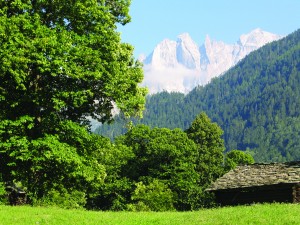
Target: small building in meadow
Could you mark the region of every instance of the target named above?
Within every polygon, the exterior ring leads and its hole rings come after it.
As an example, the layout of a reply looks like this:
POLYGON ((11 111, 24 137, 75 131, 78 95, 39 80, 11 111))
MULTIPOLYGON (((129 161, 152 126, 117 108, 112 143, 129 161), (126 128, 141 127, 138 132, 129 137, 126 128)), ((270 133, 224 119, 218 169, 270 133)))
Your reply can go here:
POLYGON ((233 205, 272 202, 300 203, 300 161, 296 162, 263 164, 241 165, 230 171, 218 179, 206 190, 210 192, 214 192, 218 203, 222 205, 233 205))

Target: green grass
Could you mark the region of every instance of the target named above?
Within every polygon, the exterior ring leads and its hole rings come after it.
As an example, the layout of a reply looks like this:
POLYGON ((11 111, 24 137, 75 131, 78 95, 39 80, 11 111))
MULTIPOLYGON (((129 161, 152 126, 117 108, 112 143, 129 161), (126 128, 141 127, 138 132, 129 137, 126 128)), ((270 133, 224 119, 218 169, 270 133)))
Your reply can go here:
POLYGON ((67 210, 56 208, 31 207, 25 206, 20 207, 0 206, 0 225, 16 225, 20 224, 25 225, 40 225, 47 224, 56 225, 61 224, 84 225, 86 224, 91 225, 95 224, 100 225, 114 225, 118 224, 127 225, 147 225, 151 224, 160 225, 199 225, 203 224, 208 225, 219 225, 264 224, 278 225, 283 224, 289 225, 300 224, 300 205, 294 204, 266 204, 264 205, 258 205, 220 208, 214 209, 208 209, 191 212, 164 212, 160 213, 154 212, 101 212, 78 210, 67 210))

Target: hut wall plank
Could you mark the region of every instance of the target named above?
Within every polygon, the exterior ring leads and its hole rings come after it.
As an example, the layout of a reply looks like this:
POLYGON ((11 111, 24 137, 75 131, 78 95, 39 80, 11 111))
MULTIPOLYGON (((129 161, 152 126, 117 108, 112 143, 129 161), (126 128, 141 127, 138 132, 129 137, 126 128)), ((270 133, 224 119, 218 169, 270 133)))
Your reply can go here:
POLYGON ((234 205, 243 204, 262 203, 283 202, 293 202, 293 192, 291 188, 286 188, 288 189, 269 190, 265 190, 243 191, 240 190, 238 191, 220 192, 216 192, 216 196, 217 202, 221 204, 222 205, 234 205))

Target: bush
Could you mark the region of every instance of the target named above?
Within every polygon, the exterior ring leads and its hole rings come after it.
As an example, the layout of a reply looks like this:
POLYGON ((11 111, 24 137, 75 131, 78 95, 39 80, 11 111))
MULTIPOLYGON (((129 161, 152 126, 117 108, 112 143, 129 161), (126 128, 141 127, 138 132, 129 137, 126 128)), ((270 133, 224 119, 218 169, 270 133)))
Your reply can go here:
POLYGON ((86 196, 84 192, 76 191, 76 190, 69 193, 65 188, 61 191, 53 190, 49 191, 47 195, 41 199, 35 200, 33 201, 33 205, 38 206, 57 206, 61 208, 71 209, 75 209, 82 208, 85 206, 86 202, 86 196))
POLYGON ((118 194, 117 194, 113 201, 112 200, 112 205, 110 209, 110 210, 115 211, 123 211, 127 209, 126 203, 126 199, 122 196, 118 194))
POLYGON ((161 181, 156 179, 155 178, 152 182, 147 185, 146 185, 142 182, 140 182, 136 184, 136 188, 132 196, 132 200, 136 202, 133 204, 128 204, 128 210, 135 211, 171 211, 175 210, 174 205, 174 196, 172 192, 168 187, 168 186, 161 181))
POLYGON ((139 202, 132 204, 127 204, 127 209, 128 211, 132 211, 136 212, 137 211, 151 211, 151 210, 147 205, 146 206, 144 202, 140 201, 139 202))
POLYGON ((5 189, 5 185, 3 181, 2 183, 0 180, 0 205, 4 205, 8 203, 7 197, 7 193, 5 189))
POLYGON ((229 171, 239 165, 247 165, 255 163, 253 156, 250 153, 238 150, 232 150, 228 152, 227 152, 225 156, 225 171, 229 171))

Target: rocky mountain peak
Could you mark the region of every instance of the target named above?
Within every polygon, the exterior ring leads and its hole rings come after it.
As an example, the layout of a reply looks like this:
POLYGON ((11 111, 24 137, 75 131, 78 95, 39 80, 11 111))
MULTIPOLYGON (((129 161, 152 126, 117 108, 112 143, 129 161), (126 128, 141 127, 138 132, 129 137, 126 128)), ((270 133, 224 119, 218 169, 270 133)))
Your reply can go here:
POLYGON ((214 41, 207 35, 203 44, 199 47, 197 43, 192 39, 188 33, 179 34, 176 41, 165 39, 155 47, 152 53, 143 61, 144 65, 144 78, 143 85, 148 87, 151 93, 159 92, 164 90, 169 91, 187 92, 189 91, 198 85, 204 85, 209 82, 212 78, 220 75, 230 68, 252 51, 257 49, 267 43, 280 39, 281 36, 264 31, 258 28, 247 34, 242 34, 236 44, 227 44, 221 41, 214 41))
POLYGON ((240 45, 250 47, 254 47, 254 48, 258 46, 260 47, 266 44, 275 40, 277 40, 281 37, 280 36, 269 32, 263 31, 262 29, 258 28, 254 30, 247 34, 242 34, 238 42, 240 45))
POLYGON ((184 33, 180 35, 179 34, 177 41, 176 56, 178 63, 179 63, 183 65, 189 69, 200 69, 200 54, 198 45, 194 42, 188 33, 184 33))
POLYGON ((144 63, 146 64, 150 64, 155 68, 169 67, 173 67, 176 66, 177 62, 176 57, 176 42, 168 39, 164 39, 163 41, 158 44, 150 55, 145 59, 144 63))

